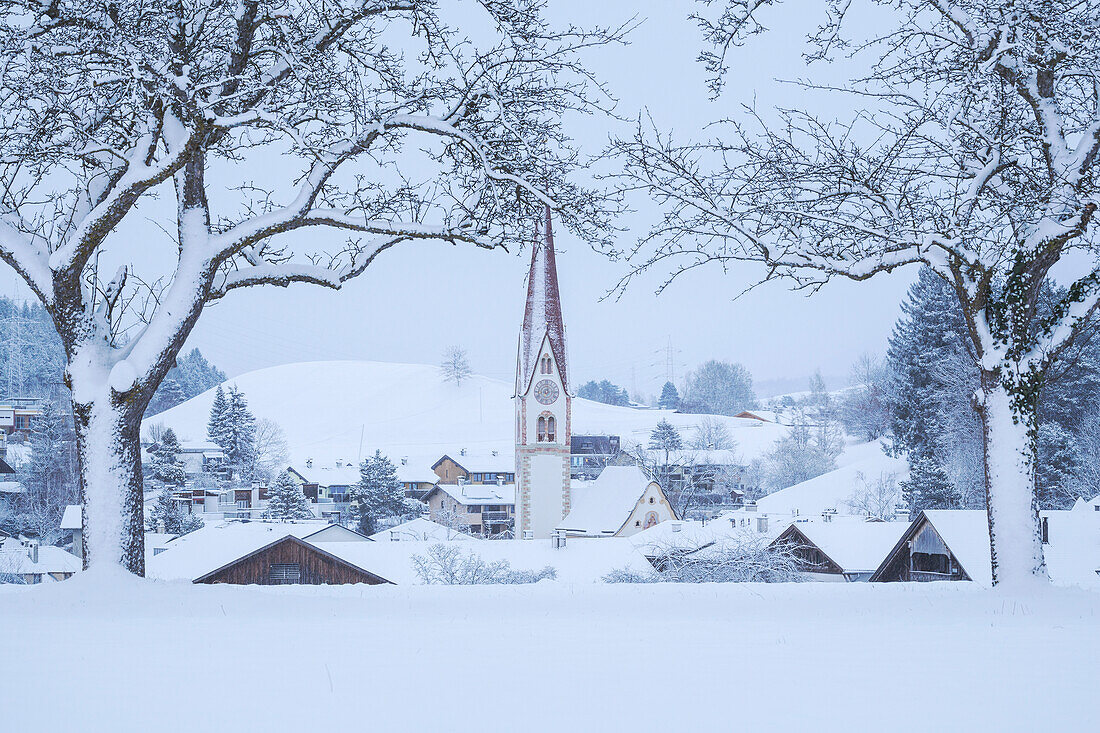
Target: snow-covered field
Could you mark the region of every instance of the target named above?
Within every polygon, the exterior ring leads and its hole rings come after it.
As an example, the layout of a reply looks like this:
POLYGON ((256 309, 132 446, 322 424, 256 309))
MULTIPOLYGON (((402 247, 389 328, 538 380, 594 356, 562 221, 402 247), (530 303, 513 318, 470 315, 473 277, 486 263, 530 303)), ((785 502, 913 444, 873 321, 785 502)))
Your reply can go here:
MULTIPOLYGON (((378 448, 395 460, 404 457, 429 466, 442 455, 464 449, 485 453, 494 450, 511 455, 514 449, 513 384, 476 375, 467 378, 460 387, 443 381, 438 366, 358 361, 292 363, 245 373, 227 381, 242 390, 256 418, 270 418, 283 426, 293 461, 354 461, 378 448)), ((661 419, 669 419, 689 441, 701 417, 662 410, 641 410, 578 399, 574 400, 572 434, 619 434, 624 446, 634 443, 647 444, 652 430, 661 419)), ((172 427, 183 440, 206 441, 206 427, 215 391, 211 390, 146 421, 172 427)), ((766 452, 787 429, 778 425, 728 417, 711 417, 726 423, 741 455, 747 460, 766 452)))
POLYGON ((87 731, 529 730, 680 731, 796 730, 801 731, 1088 731, 1100 725, 1095 683, 1100 677, 1100 593, 1060 587, 1022 598, 965 584, 578 585, 550 582, 524 587, 305 587, 267 589, 128 581, 105 586, 91 573, 63 584, 0 590, 0 728, 5 731, 77 729, 87 731))

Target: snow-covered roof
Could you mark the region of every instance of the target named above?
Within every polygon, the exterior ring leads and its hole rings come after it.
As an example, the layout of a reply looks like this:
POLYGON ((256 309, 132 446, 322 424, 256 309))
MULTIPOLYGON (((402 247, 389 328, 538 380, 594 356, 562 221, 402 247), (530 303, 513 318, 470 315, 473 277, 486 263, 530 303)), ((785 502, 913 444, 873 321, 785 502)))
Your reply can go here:
POLYGON ((16 481, 0 481, 0 493, 9 494, 20 494, 25 493, 25 489, 22 484, 16 481))
POLYGON ((787 525, 795 528, 832 560, 845 572, 872 572, 876 570, 893 548, 909 526, 910 522, 872 522, 858 520, 850 521, 810 522, 787 525))
POLYGON ((423 483, 434 484, 439 480, 439 476, 427 465, 419 463, 407 463, 403 464, 399 462, 395 465, 398 478, 402 483, 423 483))
POLYGON ((655 557, 673 550, 691 552, 723 540, 752 534, 756 534, 755 527, 742 526, 721 518, 704 523, 696 520, 675 520, 663 522, 633 535, 629 539, 646 557, 655 557))
POLYGON ((294 466, 294 470, 310 483, 314 483, 321 487, 338 486, 349 486, 357 484, 361 477, 358 466, 354 465, 349 462, 341 461, 337 463, 322 465, 315 463, 311 466, 301 465, 294 466))
POLYGON ((330 523, 321 521, 279 522, 249 521, 224 521, 215 523, 208 523, 204 527, 166 542, 163 546, 165 550, 150 558, 146 570, 147 577, 162 580, 193 580, 286 536, 293 536, 303 539, 328 527, 330 523))
POLYGON ((905 460, 886 455, 877 441, 848 447, 838 460, 839 467, 835 470, 765 496, 756 502, 760 513, 788 515, 796 512, 801 515, 818 515, 827 510, 835 510, 841 514, 860 514, 859 510, 850 507, 848 501, 860 486, 860 478, 868 482, 876 481, 884 474, 893 474, 898 482, 904 480, 908 474, 908 466, 905 460))
POLYGON ((419 517, 409 521, 371 535, 370 539, 380 542, 401 541, 436 541, 471 540, 470 536, 462 532, 430 520, 419 517))
POLYGON ((976 582, 986 585, 992 585, 992 569, 988 523, 986 512, 982 510, 925 510, 923 514, 971 579, 976 582))
POLYGON ((217 444, 210 441, 194 441, 186 440, 180 442, 180 447, 181 453, 215 453, 220 455, 224 455, 222 448, 217 444))
POLYGON ((743 417, 747 419, 757 419, 773 423, 779 423, 777 412, 766 410, 758 410, 754 409, 744 411, 738 414, 738 417, 743 417))
POLYGON ((654 483, 638 466, 609 466, 604 468, 594 481, 572 481, 571 486, 571 512, 558 524, 558 529, 589 535, 613 534, 621 529, 649 486, 654 483))
POLYGON ((1045 511, 1040 513, 1047 521, 1049 543, 1044 545, 1044 555, 1050 576, 1055 582, 1071 584, 1100 585, 1100 512, 1092 510, 1091 505, 1087 511, 1045 511))
MULTIPOLYGON (((669 465, 680 466, 741 466, 743 461, 739 452, 735 449, 698 449, 686 448, 681 450, 668 452, 669 465)), ((664 451, 651 449, 646 451, 650 457, 663 463, 665 458, 664 451)))
MULTIPOLYGON (((457 464, 472 473, 513 473, 515 469, 514 451, 489 450, 485 451, 460 450, 447 453, 434 463, 432 469, 445 458, 449 458, 457 464)), ((438 476, 434 476, 437 481, 438 476)))
MULTIPOLYGON (((570 538, 563 549, 554 549, 549 540, 491 540, 472 538, 460 545, 462 552, 477 554, 487 563, 506 559, 514 570, 537 571, 548 565, 556 569, 558 583, 597 583, 612 570, 623 568, 640 573, 652 572, 651 565, 626 538, 570 538)), ((436 542, 428 541, 388 542, 381 541, 369 543, 314 543, 320 548, 348 562, 397 584, 422 584, 413 564, 413 555, 424 556, 436 542)))
POLYGON ((13 538, 0 543, 0 573, 23 574, 67 573, 79 572, 82 568, 82 561, 74 555, 58 547, 43 545, 38 548, 38 562, 32 562, 27 549, 21 542, 13 538))
POLYGON ((82 528, 82 513, 80 505, 67 505, 64 511, 60 526, 61 530, 78 530, 82 528))
POLYGON ((464 505, 473 504, 515 504, 515 484, 473 484, 469 483, 461 484, 444 484, 440 483, 433 488, 442 491, 459 503, 464 505))

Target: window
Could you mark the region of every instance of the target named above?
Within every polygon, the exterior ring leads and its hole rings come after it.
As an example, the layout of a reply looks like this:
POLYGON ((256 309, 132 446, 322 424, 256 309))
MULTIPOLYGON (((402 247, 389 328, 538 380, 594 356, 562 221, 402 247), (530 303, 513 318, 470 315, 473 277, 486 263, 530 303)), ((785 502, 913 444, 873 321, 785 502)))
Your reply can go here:
POLYGON ((300 567, 298 563, 278 563, 270 565, 269 573, 269 582, 272 584, 291 584, 300 582, 300 567))
POLYGON ((547 442, 556 442, 556 422, 555 417, 551 416, 546 419, 547 429, 547 442))
POLYGON ((546 442, 547 438, 547 421, 544 416, 540 416, 537 421, 537 442, 546 442))
POLYGON ((641 522, 640 520, 636 520, 635 525, 635 527, 639 527, 641 526, 641 522))
POLYGON ((469 514, 470 513, 480 514, 484 508, 480 505, 470 505, 467 510, 469 514))
POLYGON ((552 374, 552 363, 551 359, 549 355, 544 355, 541 361, 541 374, 552 374))
POLYGON ((1041 542, 1044 544, 1049 544, 1049 534, 1048 517, 1042 517, 1040 529, 1041 529, 1041 542))
POLYGON ((653 504, 655 503, 655 499, 654 497, 650 497, 649 500, 649 504, 653 504))

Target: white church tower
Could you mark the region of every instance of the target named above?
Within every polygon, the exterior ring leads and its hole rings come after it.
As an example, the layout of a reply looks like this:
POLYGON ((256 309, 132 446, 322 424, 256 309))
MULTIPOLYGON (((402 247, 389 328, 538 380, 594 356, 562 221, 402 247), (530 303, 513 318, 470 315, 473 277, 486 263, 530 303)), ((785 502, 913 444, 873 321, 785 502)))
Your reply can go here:
POLYGON ((549 207, 546 208, 545 236, 536 236, 533 246, 525 311, 519 345, 515 394, 516 420, 516 512, 515 533, 517 538, 549 538, 553 530, 570 511, 570 478, 571 396, 569 389, 565 332, 561 311, 549 207))

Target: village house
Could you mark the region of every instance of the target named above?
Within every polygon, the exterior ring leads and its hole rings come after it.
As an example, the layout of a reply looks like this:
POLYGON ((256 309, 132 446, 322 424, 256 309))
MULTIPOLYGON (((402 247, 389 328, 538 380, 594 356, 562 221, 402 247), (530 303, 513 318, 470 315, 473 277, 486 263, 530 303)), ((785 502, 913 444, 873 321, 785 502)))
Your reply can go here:
POLYGON ((481 484, 464 483, 452 484, 441 482, 433 487, 422 500, 428 505, 429 515, 432 521, 450 527, 463 530, 475 535, 498 536, 513 530, 515 507, 515 485, 503 483, 481 484))
POLYGON ((615 435, 572 435, 570 443, 570 475, 572 479, 595 479, 603 469, 613 461, 620 453, 620 437, 615 435))
POLYGON ((570 537, 627 537, 666 521, 678 518, 659 483, 650 479, 643 470, 635 466, 607 466, 594 481, 573 481, 571 487, 571 511, 557 526, 556 530, 570 537))
POLYGON ((24 488, 16 479, 16 471, 2 458, 0 458, 0 500, 6 495, 23 494, 24 488))
POLYGON ((9 538, 0 542, 0 582, 13 582, 27 584, 66 580, 83 568, 81 559, 61 548, 47 545, 42 546, 36 538, 9 538))
POLYGON ((515 480, 515 462, 514 455, 496 450, 476 452, 460 449, 454 457, 445 454, 430 467, 441 484, 495 484, 499 483, 512 484, 515 480))
POLYGON ((401 458, 396 467, 397 475, 402 484, 406 498, 421 500, 435 485, 439 479, 437 474, 431 469, 416 463, 410 463, 408 458, 401 458))
MULTIPOLYGON (((0 405, 0 443, 11 441, 23 442, 30 433, 35 420, 42 415, 41 400, 30 398, 6 398, 0 405)), ((0 453, 1 458, 4 453, 0 453)))

